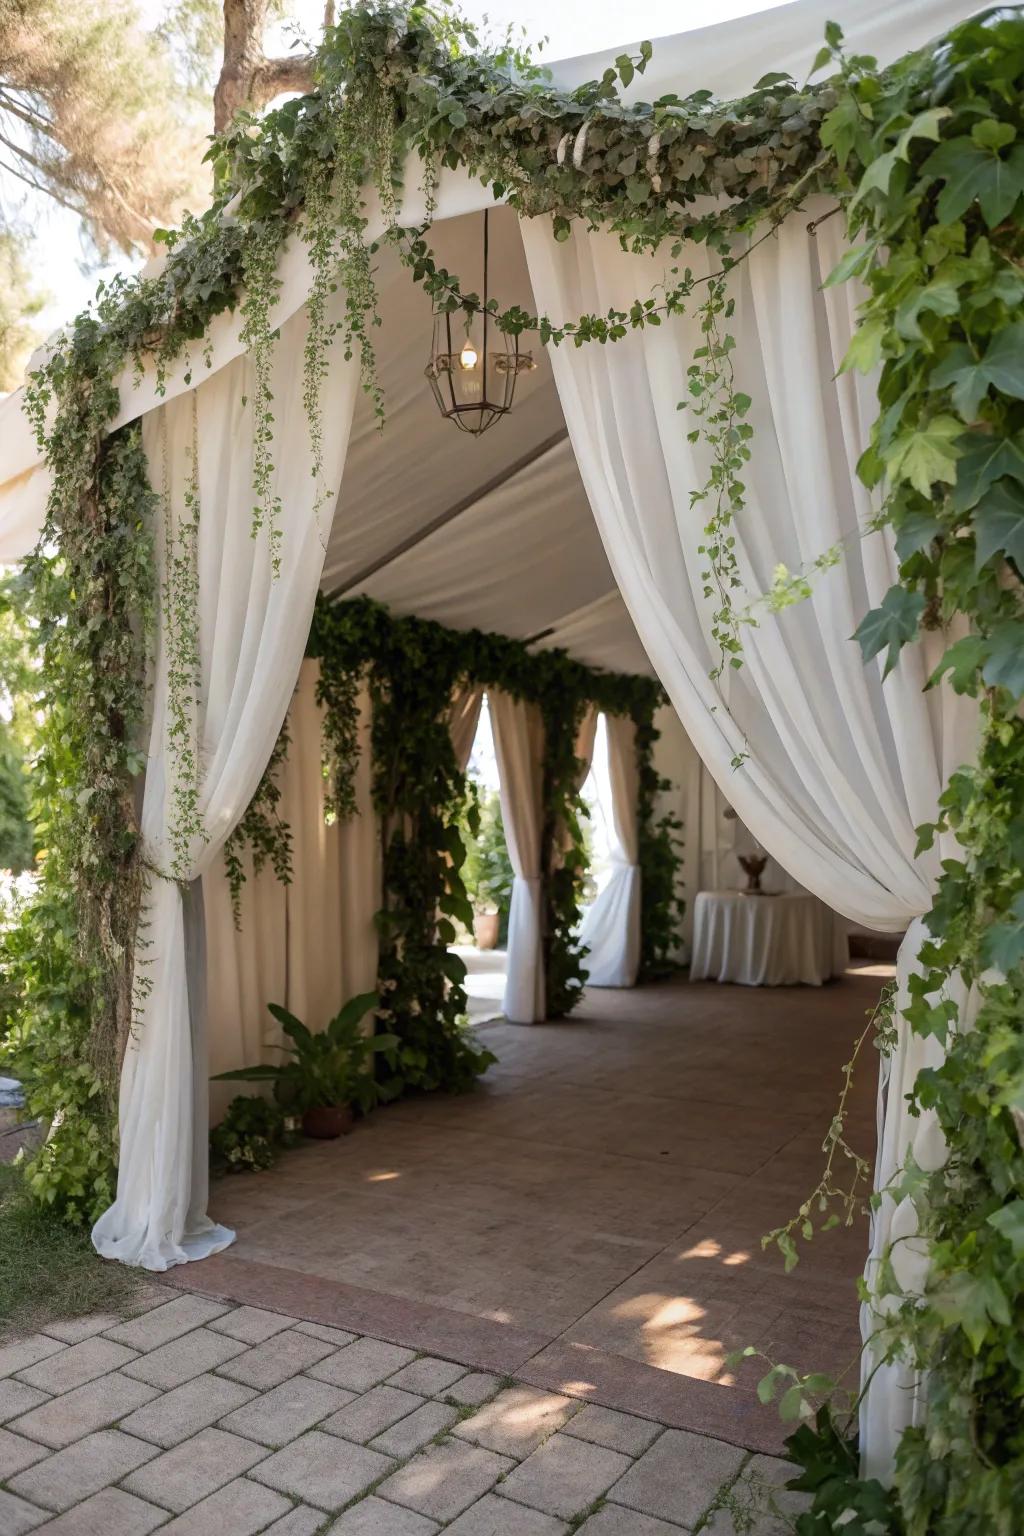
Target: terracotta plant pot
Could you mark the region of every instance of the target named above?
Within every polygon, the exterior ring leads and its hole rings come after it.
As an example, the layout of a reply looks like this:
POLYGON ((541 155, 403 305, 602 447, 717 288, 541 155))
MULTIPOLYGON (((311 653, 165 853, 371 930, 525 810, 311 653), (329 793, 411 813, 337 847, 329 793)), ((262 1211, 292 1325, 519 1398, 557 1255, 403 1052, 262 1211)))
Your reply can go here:
POLYGON ((319 1139, 334 1139, 351 1132, 354 1126, 354 1114, 350 1105, 322 1106, 307 1110, 302 1117, 302 1131, 308 1137, 319 1139))
POLYGON ((498 940, 500 916, 499 912, 475 913, 473 925, 474 940, 478 949, 483 950, 489 950, 495 948, 498 940))

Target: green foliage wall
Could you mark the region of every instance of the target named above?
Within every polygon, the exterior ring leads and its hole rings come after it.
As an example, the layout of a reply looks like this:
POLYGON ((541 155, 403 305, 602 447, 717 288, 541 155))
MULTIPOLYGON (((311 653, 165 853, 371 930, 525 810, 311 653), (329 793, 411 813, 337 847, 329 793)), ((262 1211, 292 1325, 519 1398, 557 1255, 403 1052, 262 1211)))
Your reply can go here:
MULTIPOLYGON (((654 742, 653 711, 663 695, 653 679, 595 672, 557 651, 533 653, 521 642, 479 631, 459 632, 416 618, 395 617, 367 599, 318 605, 309 648, 321 662, 320 693, 327 710, 326 741, 332 762, 334 801, 351 810, 351 779, 358 745, 354 725, 358 680, 367 678, 372 696, 374 799, 383 824, 385 907, 379 918, 382 942, 381 977, 390 1028, 412 1042, 417 1057, 434 1054, 434 1019, 440 1020, 438 1040, 457 1039, 454 1021, 465 1009, 462 962, 446 952, 454 937, 453 916, 471 928, 472 916, 461 873, 465 847, 459 829, 467 785, 454 760, 447 714, 455 686, 466 684, 503 689, 540 707, 544 722, 542 870, 545 884, 544 953, 548 1017, 560 1017, 572 1010, 583 987, 582 954, 576 937, 586 860, 581 831, 575 739, 586 706, 632 715, 638 722, 637 748, 642 781, 641 818, 650 865, 651 952, 662 954, 670 943, 678 908, 674 892, 666 899, 664 873, 671 865, 671 887, 678 861, 656 816, 650 787, 661 784, 649 765, 654 742)), ((460 1076, 456 1060, 437 1069, 446 1085, 460 1076)), ((433 1066, 418 1064, 431 1079, 416 1086, 435 1086, 433 1066)))

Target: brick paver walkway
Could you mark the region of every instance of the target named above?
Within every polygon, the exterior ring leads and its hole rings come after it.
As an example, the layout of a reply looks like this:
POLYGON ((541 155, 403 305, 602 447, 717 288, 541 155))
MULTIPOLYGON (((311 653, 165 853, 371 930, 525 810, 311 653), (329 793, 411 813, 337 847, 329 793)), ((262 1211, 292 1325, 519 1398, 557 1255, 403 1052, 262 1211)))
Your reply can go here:
MULTIPOLYGON (((462 1536, 676 1536, 682 1531, 731 1536, 736 1528, 729 1506, 753 1488, 778 1490, 790 1472, 783 1462, 560 1393, 545 1391, 383 1341, 268 1311, 150 1287, 129 1320, 106 1315, 57 1324, 0 1346, 0 1536, 146 1536, 157 1529, 166 1536, 426 1536, 442 1530, 462 1536)), ((772 1536, 790 1530, 799 1499, 783 1491, 742 1530, 772 1536)))

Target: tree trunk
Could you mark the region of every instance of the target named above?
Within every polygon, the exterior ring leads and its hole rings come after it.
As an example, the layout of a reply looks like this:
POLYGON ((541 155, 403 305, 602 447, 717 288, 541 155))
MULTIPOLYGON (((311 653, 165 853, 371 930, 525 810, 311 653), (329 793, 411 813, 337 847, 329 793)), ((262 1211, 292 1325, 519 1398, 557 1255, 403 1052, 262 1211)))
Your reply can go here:
POLYGON ((222 69, 214 94, 214 127, 219 134, 229 127, 236 113, 244 109, 257 110, 283 92, 308 90, 312 83, 312 56, 296 55, 272 59, 263 54, 263 40, 271 0, 224 0, 224 49, 222 69))

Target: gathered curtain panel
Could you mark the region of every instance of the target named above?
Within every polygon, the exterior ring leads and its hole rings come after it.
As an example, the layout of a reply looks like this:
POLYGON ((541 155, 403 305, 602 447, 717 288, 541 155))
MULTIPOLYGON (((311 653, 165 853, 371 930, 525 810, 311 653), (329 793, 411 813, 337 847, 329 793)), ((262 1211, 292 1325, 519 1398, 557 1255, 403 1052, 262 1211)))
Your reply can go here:
MULTIPOLYGON (((99 1254, 156 1271, 221 1250, 234 1236, 207 1218, 207 1045, 189 1003, 183 888, 210 870, 258 786, 286 713, 300 667, 323 564, 327 530, 316 511, 318 487, 309 471, 308 432, 300 389, 307 321, 302 311, 284 325, 274 351, 271 378, 278 443, 270 491, 280 504, 280 570, 275 574, 267 529, 252 538, 253 412, 246 406, 257 384, 250 359, 241 357, 198 386, 143 417, 143 438, 151 482, 164 503, 157 515, 158 616, 153 705, 141 823, 144 856, 150 871, 135 956, 139 1016, 123 1062, 120 1093, 120 1158, 116 1200, 94 1225, 93 1242, 99 1254), (198 692, 193 744, 202 767, 197 808, 202 825, 177 870, 173 869, 176 740, 169 685, 173 615, 163 598, 169 562, 179 551, 179 538, 191 518, 193 453, 198 472, 198 692)), ((337 355, 323 380, 323 406, 333 431, 325 435, 324 476, 335 487, 340 479, 358 384, 356 370, 337 355)))
POLYGON ((449 708, 449 726, 455 758, 460 772, 465 773, 470 760, 478 728, 483 699, 483 688, 476 685, 464 684, 455 690, 449 708))
POLYGON ((514 872, 509 918, 507 976, 502 1011, 512 1023, 533 1023, 543 1021, 546 1012, 542 938, 543 897, 541 871, 543 815, 543 766, 544 730, 540 707, 495 688, 488 693, 499 779, 500 802, 510 861, 514 872))
MULTIPOLYGON (((852 632, 896 579, 898 564, 888 532, 866 533, 873 506, 854 469, 877 410, 875 381, 837 372, 852 334, 857 296, 849 284, 822 291, 822 283, 845 249, 841 221, 807 224, 832 208, 818 199, 752 252, 729 279, 737 310, 722 327, 735 337, 735 385, 752 398, 753 456, 743 473, 747 505, 731 529, 744 590, 733 597, 739 607, 768 589, 778 562, 798 571, 840 542, 843 560, 816 578, 811 598, 777 615, 762 609, 743 633, 743 667, 711 680, 718 657, 710 622, 718 599, 705 597, 704 528, 714 504, 689 498, 709 480, 707 445, 688 441, 689 418, 676 405, 690 398, 687 369, 708 338, 701 329, 701 289, 689 300, 689 312, 607 347, 552 348, 551 359, 572 444, 611 566, 642 642, 690 738, 728 801, 759 842, 805 887, 843 915, 874 928, 905 933, 897 975, 904 996, 942 859, 953 850, 948 839, 917 859, 915 826, 932 819, 948 772, 973 755, 976 739, 975 707, 946 688, 923 691, 935 659, 923 644, 909 647, 884 683, 879 662, 864 666, 852 632)), ((568 240, 555 242, 548 221, 537 219, 521 225, 537 305, 556 320, 629 305, 669 277, 664 258, 625 253, 614 235, 574 228, 568 240)), ((889 1086, 881 1085, 884 1124, 876 1175, 883 1186, 909 1150, 927 1167, 937 1133, 931 1116, 910 1117, 903 1093, 936 1049, 901 1026, 889 1086)), ((862 1412, 862 1454, 866 1474, 889 1478, 896 1434, 920 1412, 920 1393, 908 1367, 897 1365, 874 1376, 862 1412)), ((872 1267, 895 1232, 912 1228, 913 1206, 884 1201, 872 1227, 872 1267)), ((927 1258, 910 1243, 903 1262, 912 1286, 923 1283, 927 1258)), ((682 260, 699 278, 715 258, 704 245, 688 247, 682 260)))
MULTIPOLYGON (((353 776, 354 814, 345 820, 327 819, 329 784, 323 773, 322 708, 316 698, 320 661, 306 658, 286 719, 290 747, 278 773, 280 815, 292 835, 291 882, 283 885, 268 864, 256 875, 246 854, 246 881, 242 888, 240 925, 235 924, 224 860, 218 858, 203 879, 205 901, 210 1073, 279 1059, 274 1049, 284 1043, 281 1028, 267 1009, 268 1001, 281 1002, 315 1032, 322 1031, 349 997, 375 988, 378 964, 378 938, 373 917, 382 904, 379 826, 372 801, 371 704, 365 683, 359 690, 359 752, 353 776)), ((212 1083, 212 1121, 216 1124, 238 1084, 212 1083)))
POLYGON ((636 755, 636 727, 631 717, 606 716, 611 844, 610 851, 611 871, 609 879, 585 913, 579 932, 580 941, 590 950, 583 963, 589 985, 607 987, 634 987, 640 965, 641 937, 641 874, 639 864, 639 833, 638 810, 639 776, 636 755))
MULTIPOLYGON (((577 793, 581 791, 589 776, 593 765, 599 717, 599 712, 594 705, 588 704, 578 728, 574 745, 574 753, 576 760, 576 771, 574 777, 574 786, 577 793)), ((563 826, 560 840, 561 846, 554 850, 555 857, 560 859, 563 852, 570 848, 570 837, 568 828, 563 826)))

